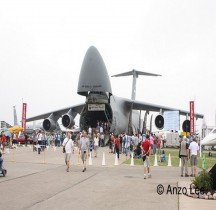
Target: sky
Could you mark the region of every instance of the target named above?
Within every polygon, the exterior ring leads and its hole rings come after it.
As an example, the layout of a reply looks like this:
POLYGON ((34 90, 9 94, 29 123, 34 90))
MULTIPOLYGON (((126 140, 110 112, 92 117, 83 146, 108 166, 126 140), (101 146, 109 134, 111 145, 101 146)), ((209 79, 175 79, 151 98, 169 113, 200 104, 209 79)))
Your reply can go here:
MULTIPOLYGON (((0 84, 1 92, 0 119, 13 125, 13 106, 16 106, 18 120, 21 120, 22 102, 27 102, 27 117, 30 117, 84 102, 85 97, 77 95, 78 80, 83 59, 88 48, 93 45, 98 49, 104 61, 109 74, 114 95, 131 99, 132 77, 111 77, 112 75, 128 71, 133 69, 162 75, 162 77, 148 77, 140 76, 137 81, 136 99, 142 101, 185 110, 189 110, 189 101, 195 100, 195 111, 205 115, 207 126, 215 126, 216 99, 215 94, 216 60, 216 1, 212 0, 136 0, 27 0, 0 0, 0 62, 1 80, 0 84)), ((196 126, 201 126, 199 121, 196 126)))

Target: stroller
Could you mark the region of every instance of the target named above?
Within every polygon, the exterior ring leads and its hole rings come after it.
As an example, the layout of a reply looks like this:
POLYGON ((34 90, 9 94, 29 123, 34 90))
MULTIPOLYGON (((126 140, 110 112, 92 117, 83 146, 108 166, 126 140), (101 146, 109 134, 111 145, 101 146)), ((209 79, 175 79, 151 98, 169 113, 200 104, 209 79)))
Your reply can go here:
POLYGON ((7 170, 3 167, 3 159, 1 151, 0 153, 0 174, 4 175, 3 176, 3 177, 7 174, 7 170))

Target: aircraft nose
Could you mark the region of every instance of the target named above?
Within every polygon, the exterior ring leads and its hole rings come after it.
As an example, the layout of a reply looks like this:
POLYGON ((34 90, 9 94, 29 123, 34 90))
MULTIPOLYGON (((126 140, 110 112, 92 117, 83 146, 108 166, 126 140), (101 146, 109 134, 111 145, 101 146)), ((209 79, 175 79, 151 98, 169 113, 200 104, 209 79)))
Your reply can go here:
POLYGON ((213 138, 211 135, 210 136, 206 136, 201 142, 202 145, 208 145, 213 138))
POLYGON ((87 51, 83 61, 80 73, 77 93, 81 95, 87 96, 89 91, 92 92, 107 92, 111 94, 112 96, 112 92, 111 85, 107 70, 103 60, 98 50, 93 46, 91 46, 87 51))

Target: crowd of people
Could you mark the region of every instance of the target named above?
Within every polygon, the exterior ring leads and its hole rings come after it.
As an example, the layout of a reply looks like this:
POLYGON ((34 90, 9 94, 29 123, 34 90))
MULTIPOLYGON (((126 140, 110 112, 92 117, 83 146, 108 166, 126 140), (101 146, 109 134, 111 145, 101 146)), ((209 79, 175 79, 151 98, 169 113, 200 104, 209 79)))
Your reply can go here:
MULTIPOLYGON (((43 151, 46 146, 54 146, 58 147, 62 146, 66 146, 66 153, 65 162, 67 166, 67 171, 69 171, 69 164, 70 156, 67 154, 74 150, 68 149, 72 146, 77 145, 79 148, 80 142, 81 144, 80 149, 83 162, 84 165, 83 170, 86 171, 86 159, 89 152, 93 153, 94 157, 97 157, 99 148, 104 146, 108 144, 110 153, 117 154, 118 159, 121 153, 131 157, 132 151, 135 158, 141 158, 143 153, 142 142, 148 137, 140 134, 130 135, 126 133, 122 133, 118 135, 108 134, 107 127, 108 129, 108 123, 98 121, 95 129, 88 125, 88 131, 83 131, 79 133, 63 132, 46 132, 42 130, 35 130, 31 136, 33 143, 33 151, 37 151, 39 155, 43 151), (85 138, 88 145, 85 147, 83 142, 85 138), (108 137, 109 135, 108 141, 105 141, 105 137, 108 137), (66 145, 66 141, 72 139, 67 143, 66 145), (85 156, 84 151, 87 151, 85 156)), ((150 137, 150 143, 151 151, 155 154, 157 150, 159 155, 161 150, 160 138, 152 134, 150 137)), ((4 133, 1 134, 0 142, 4 150, 6 139, 4 133)), ((17 143, 17 135, 14 134, 12 137, 12 143, 17 143)), ((27 140, 29 136, 25 135, 26 143, 27 147, 27 140)))
MULTIPOLYGON (((88 157, 91 151, 95 158, 98 156, 98 151, 100 147, 104 147, 108 143, 109 153, 117 154, 117 158, 120 159, 120 154, 124 154, 127 157, 133 155, 134 158, 142 158, 144 163, 144 178, 151 178, 150 169, 149 156, 155 154, 160 156, 159 161, 166 162, 166 157, 165 150, 162 150, 163 146, 163 140, 161 136, 151 133, 143 134, 139 133, 132 135, 127 133, 123 133, 116 135, 113 133, 108 134, 106 130, 107 123, 98 123, 96 128, 91 128, 91 126, 88 127, 88 131, 84 131, 77 133, 65 132, 61 132, 47 133, 42 130, 34 131, 32 135, 33 145, 33 151, 37 151, 39 155, 41 151, 43 151, 46 146, 54 146, 58 147, 63 146, 65 149, 65 163, 67 167, 65 171, 69 171, 69 164, 71 155, 74 151, 75 144, 79 149, 79 153, 81 157, 83 164, 83 172, 87 171, 86 170, 86 163, 87 155, 88 157)), ((195 138, 192 140, 191 144, 185 136, 180 141, 179 159, 181 157, 181 176, 188 177, 188 160, 191 160, 191 176, 196 176, 197 155, 199 148, 195 138)), ((0 136, 0 146, 3 153, 8 140, 3 131, 0 136)), ((15 138, 12 135, 13 143, 15 143, 15 138)), ((28 135, 25 135, 26 141, 27 142, 28 135)))
POLYGON ((151 133, 152 134, 143 135, 140 133, 138 133, 134 135, 130 135, 126 133, 118 135, 115 135, 112 133, 109 138, 108 145, 109 145, 110 153, 115 153, 117 147, 118 149, 117 151, 121 153, 127 155, 125 156, 131 155, 131 152, 133 152, 135 158, 141 158, 142 154, 141 149, 141 142, 145 140, 147 135, 148 135, 149 141, 150 141, 151 153, 153 155, 157 154, 160 155, 162 154, 161 149, 162 149, 161 138, 160 136, 156 136, 155 134, 151 133))

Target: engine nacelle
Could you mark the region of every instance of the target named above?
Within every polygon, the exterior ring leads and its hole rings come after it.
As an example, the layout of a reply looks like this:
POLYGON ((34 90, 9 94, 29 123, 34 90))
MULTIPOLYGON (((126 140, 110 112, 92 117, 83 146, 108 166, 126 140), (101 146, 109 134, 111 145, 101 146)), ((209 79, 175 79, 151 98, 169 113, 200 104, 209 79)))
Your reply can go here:
POLYGON ((62 125, 67 128, 72 128, 75 124, 74 118, 69 114, 68 113, 66 114, 62 117, 62 125))
POLYGON ((164 125, 164 117, 161 115, 157 115, 155 119, 155 125, 159 130, 163 129, 164 125))
POLYGON ((182 130, 185 132, 190 132, 190 120, 185 120, 182 125, 182 130))
POLYGON ((49 117, 50 118, 46 118, 43 122, 43 129, 48 132, 52 131, 56 129, 56 123, 53 119, 49 117))

